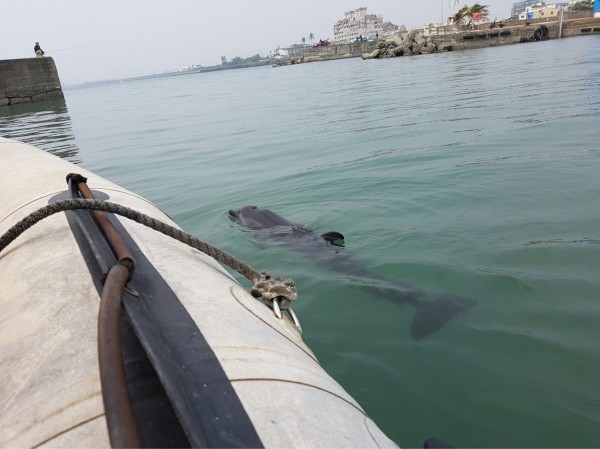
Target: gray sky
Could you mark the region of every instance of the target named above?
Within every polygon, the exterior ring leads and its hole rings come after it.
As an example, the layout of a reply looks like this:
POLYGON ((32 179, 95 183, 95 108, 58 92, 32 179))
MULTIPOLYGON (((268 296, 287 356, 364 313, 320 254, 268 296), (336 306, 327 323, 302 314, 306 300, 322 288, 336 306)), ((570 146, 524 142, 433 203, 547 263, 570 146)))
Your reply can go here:
MULTIPOLYGON (((32 57, 34 41, 39 41, 46 54, 55 58, 62 84, 70 84, 107 79, 114 79, 161 72, 197 64, 206 65, 220 64, 220 57, 224 55, 229 59, 236 56, 246 57, 259 53, 265 55, 279 46, 286 47, 313 33, 316 39, 333 39, 333 24, 344 16, 344 12, 365 6, 370 14, 383 14, 384 20, 409 27, 418 27, 441 20, 443 8, 444 16, 449 16, 449 0, 144 0, 106 0, 95 2, 83 0, 0 0, 0 59, 32 57)), ((509 17, 513 0, 491 0, 481 2, 489 5, 491 19, 509 17)), ((468 1, 469 6, 478 1, 468 1)), ((461 0, 458 7, 466 3, 461 0)))

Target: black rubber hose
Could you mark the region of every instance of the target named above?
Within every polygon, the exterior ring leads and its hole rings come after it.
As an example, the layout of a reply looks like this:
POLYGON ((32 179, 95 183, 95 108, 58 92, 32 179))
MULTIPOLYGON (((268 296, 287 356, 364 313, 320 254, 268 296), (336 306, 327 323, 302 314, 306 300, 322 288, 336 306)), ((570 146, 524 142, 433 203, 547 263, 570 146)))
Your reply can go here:
POLYGON ((111 446, 115 448, 139 448, 141 445, 129 395, 123 359, 121 350, 120 323, 122 295, 129 276, 129 269, 121 263, 116 263, 110 270, 103 288, 101 295, 98 323, 98 351, 100 375, 105 413, 111 446))

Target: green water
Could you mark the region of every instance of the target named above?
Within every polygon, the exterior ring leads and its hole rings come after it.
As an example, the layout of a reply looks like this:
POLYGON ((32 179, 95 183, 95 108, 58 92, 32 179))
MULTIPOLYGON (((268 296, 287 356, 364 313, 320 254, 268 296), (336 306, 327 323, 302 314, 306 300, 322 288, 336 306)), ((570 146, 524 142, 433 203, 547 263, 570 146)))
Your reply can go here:
POLYGON ((344 60, 273 69, 269 67, 133 81, 65 91, 66 104, 0 109, 0 134, 34 142, 152 200, 186 230, 259 268, 295 279, 301 298, 294 307, 303 324, 305 339, 329 373, 350 392, 390 437, 404 447, 420 447, 426 438, 435 436, 459 447, 600 447, 600 36, 592 36, 539 43, 380 61, 344 60), (477 306, 452 318, 440 331, 418 342, 409 338, 414 309, 365 292, 360 281, 322 268, 309 259, 246 231, 228 220, 227 209, 258 204, 317 231, 341 231, 346 237, 346 252, 374 273, 398 279, 435 294, 447 293, 477 300, 477 306))

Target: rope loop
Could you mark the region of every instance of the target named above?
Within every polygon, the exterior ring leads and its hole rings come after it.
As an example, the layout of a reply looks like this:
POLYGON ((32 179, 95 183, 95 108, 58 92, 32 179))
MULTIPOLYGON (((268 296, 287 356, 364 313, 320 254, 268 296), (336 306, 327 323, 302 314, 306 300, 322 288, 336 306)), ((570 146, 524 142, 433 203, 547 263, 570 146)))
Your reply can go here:
POLYGON ((141 224, 199 250, 240 273, 254 284, 250 292, 255 298, 262 297, 267 305, 271 307, 277 317, 281 319, 281 310, 288 311, 294 324, 301 331, 300 325, 289 304, 298 298, 294 281, 277 277, 273 277, 266 271, 258 272, 229 254, 175 227, 142 213, 116 203, 87 199, 73 199, 60 201, 45 206, 32 213, 14 225, 0 237, 0 253, 13 241, 28 229, 41 220, 59 212, 80 209, 106 212, 124 217, 141 224))
POLYGON ((250 292, 255 298, 261 297, 267 301, 271 302, 276 299, 279 301, 279 305, 282 310, 288 310, 291 302, 297 299, 297 293, 295 284, 292 280, 279 277, 272 277, 268 271, 261 271, 258 276, 254 277, 252 281, 254 284, 250 292))

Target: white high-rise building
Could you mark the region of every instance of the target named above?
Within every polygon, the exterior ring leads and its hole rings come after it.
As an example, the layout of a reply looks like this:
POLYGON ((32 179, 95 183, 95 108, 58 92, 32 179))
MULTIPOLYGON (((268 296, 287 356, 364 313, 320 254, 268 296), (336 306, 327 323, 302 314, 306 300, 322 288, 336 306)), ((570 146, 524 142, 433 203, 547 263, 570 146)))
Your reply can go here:
MULTIPOLYGON (((367 7, 362 7, 352 11, 345 12, 345 17, 337 22, 334 26, 334 40, 335 44, 353 42, 358 38, 362 37, 367 39, 384 38, 384 24, 382 15, 367 14, 367 7)), ((390 34, 389 27, 386 27, 387 34, 390 34)))

